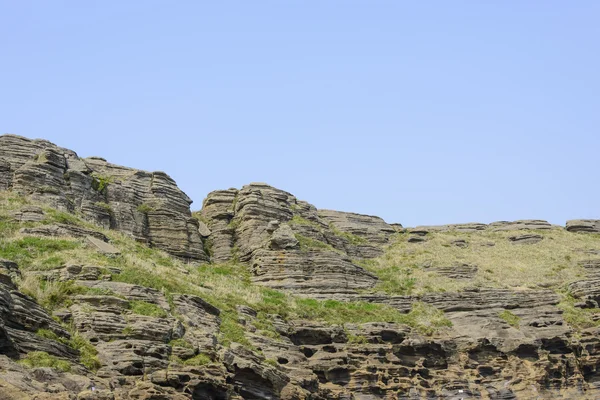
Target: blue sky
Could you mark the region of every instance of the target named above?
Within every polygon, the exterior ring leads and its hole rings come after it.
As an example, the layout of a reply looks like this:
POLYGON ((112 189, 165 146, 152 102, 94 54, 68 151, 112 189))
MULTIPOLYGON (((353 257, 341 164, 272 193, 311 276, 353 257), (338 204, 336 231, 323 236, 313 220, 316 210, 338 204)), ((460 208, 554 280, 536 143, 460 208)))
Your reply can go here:
POLYGON ((286 190, 320 207, 371 214, 408 225, 543 218, 562 225, 568 218, 600 218, 600 166, 600 2, 594 1, 280 1, 0 1, 0 132, 45 138, 85 156, 99 155, 121 165, 168 172, 194 201, 195 210, 209 191, 261 181, 286 190))

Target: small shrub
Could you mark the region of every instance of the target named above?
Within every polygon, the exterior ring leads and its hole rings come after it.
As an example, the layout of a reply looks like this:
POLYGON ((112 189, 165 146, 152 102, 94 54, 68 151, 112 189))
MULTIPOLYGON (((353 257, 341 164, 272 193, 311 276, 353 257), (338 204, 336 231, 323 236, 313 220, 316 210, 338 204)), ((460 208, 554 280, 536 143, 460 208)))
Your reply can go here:
POLYGON ((238 218, 234 218, 229 222, 228 227, 229 229, 235 231, 240 225, 241 221, 242 220, 238 218))
POLYGON ((108 185, 114 181, 114 177, 102 175, 97 173, 93 173, 92 176, 92 182, 91 184, 93 189, 102 194, 105 194, 107 189, 108 185))

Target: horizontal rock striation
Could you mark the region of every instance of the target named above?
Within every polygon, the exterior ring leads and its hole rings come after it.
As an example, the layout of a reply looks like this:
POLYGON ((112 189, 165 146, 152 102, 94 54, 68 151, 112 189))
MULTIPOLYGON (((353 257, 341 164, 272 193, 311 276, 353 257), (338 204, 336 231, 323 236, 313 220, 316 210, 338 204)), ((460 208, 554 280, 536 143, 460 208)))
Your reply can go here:
POLYGON ((96 157, 81 159, 73 151, 59 147, 45 140, 34 140, 12 135, 2 135, 0 139, 0 190, 10 190, 63 211, 80 214, 88 220, 105 228, 115 229, 128 234, 141 241, 166 251, 178 257, 204 261, 208 259, 204 252, 202 240, 198 231, 198 221, 191 216, 190 207, 191 201, 168 175, 162 172, 149 172, 118 166, 96 157))
POLYGON ((213 262, 224 262, 232 260, 239 260, 250 265, 255 283, 304 295, 323 295, 348 294, 373 287, 378 279, 355 263, 353 259, 377 257, 383 253, 383 249, 397 231, 378 217, 317 209, 311 204, 298 200, 289 193, 261 183, 252 183, 239 190, 231 189, 211 192, 204 201, 201 216, 210 231, 207 241, 210 245, 213 262))

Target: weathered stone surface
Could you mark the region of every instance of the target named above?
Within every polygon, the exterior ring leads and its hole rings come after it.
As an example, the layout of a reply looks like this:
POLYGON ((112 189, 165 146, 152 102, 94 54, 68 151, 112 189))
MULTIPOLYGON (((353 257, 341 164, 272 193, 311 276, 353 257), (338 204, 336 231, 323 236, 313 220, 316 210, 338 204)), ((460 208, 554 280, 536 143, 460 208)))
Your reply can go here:
POLYGON ((270 248, 276 250, 295 249, 299 249, 299 241, 295 238, 294 233, 290 227, 286 224, 281 224, 272 234, 270 241, 270 248))
POLYGON ((278 398, 282 390, 289 382, 289 378, 280 370, 266 363, 256 354, 235 343, 231 348, 224 351, 221 357, 228 370, 233 374, 232 379, 232 383, 243 398, 256 399, 273 399, 278 398))
POLYGON ((500 221, 489 224, 489 229, 496 231, 503 231, 526 230, 548 230, 553 228, 551 224, 544 220, 518 220, 513 222, 505 221, 500 221))
POLYGON ((175 310, 180 317, 182 321, 188 328, 183 337, 190 343, 194 345, 196 351, 206 354, 215 355, 217 348, 217 337, 219 329, 220 321, 219 317, 220 311, 199 297, 190 295, 174 295, 173 300, 175 310))
POLYGON ((350 259, 332 251, 278 251, 260 250, 255 252, 252 265, 253 281, 275 289, 281 289, 291 291, 302 295, 321 294, 354 293, 358 290, 370 288, 375 285, 377 278, 372 274, 353 264, 350 259))
POLYGON ((467 248, 468 247, 468 243, 466 240, 460 239, 459 239, 452 241, 450 244, 457 247, 463 248, 467 248))
POLYGON ((251 265, 254 274, 253 281, 270 287, 283 289, 306 294, 349 293, 374 286, 376 277, 351 262, 349 258, 371 258, 382 254, 383 246, 387 244, 395 229, 377 217, 331 211, 319 211, 308 203, 298 200, 289 193, 261 183, 252 183, 239 190, 233 189, 211 192, 203 202, 202 216, 211 232, 207 240, 210 245, 213 263, 238 259, 251 265))
POLYGON ((363 239, 368 243, 378 246, 387 245, 391 237, 397 230, 388 224, 382 219, 378 217, 352 213, 329 210, 318 210, 318 216, 329 225, 330 224, 341 232, 350 234, 363 239))
POLYGON ((111 255, 115 256, 120 254, 120 251, 115 247, 108 243, 91 236, 86 237, 87 242, 91 244, 96 250, 103 254, 111 255))
POLYGON ((512 243, 517 244, 534 244, 539 242, 543 240, 543 236, 536 234, 527 234, 523 235, 513 236, 509 237, 509 239, 512 243))
POLYGON ((34 140, 12 135, 2 135, 0 142, 0 190, 10 189, 64 211, 79 212, 86 218, 104 227, 120 230, 179 257, 197 260, 206 260, 197 220, 192 218, 189 208, 191 201, 176 185, 170 177, 161 171, 151 173, 111 164, 100 158, 80 159, 75 152, 62 148, 44 140, 34 140))
POLYGON ((566 229, 571 232, 581 232, 600 233, 600 220, 583 219, 581 220, 570 220, 566 222, 566 229))
MULTIPOLYGON (((22 222, 37 222, 41 221, 45 219, 44 211, 41 207, 33 206, 25 206, 18 211, 13 214, 13 216, 17 221, 22 222)), ((0 174, 2 173, 0 170, 0 174)))
POLYGON ((74 225, 66 224, 54 224, 50 225, 44 225, 31 228, 22 228, 20 231, 21 234, 27 236, 63 237, 82 238, 91 237, 98 241, 107 242, 108 238, 100 232, 74 225))
MULTIPOLYGON (((0 321, 0 353, 13 357, 33 351, 44 351, 52 355, 73 360, 77 359, 77 352, 61 343, 38 336, 36 332, 40 329, 46 329, 61 337, 69 338, 70 334, 61 326, 52 319, 50 315, 31 298, 18 291, 9 276, 0 272, 0 321)), ((3 266, 14 275, 16 275, 14 262, 3 261, 3 266)))
POLYGON ((118 295, 123 297, 128 300, 142 301, 158 305, 165 310, 169 310, 169 305, 164 295, 160 291, 142 286, 120 282, 104 281, 94 281, 83 280, 75 282, 79 285, 102 290, 113 292, 118 295))
POLYGON ((203 203, 201 214, 208 222, 208 227, 211 232, 207 240, 207 244, 210 249, 211 261, 218 263, 228 261, 233 257, 233 249, 235 244, 234 235, 235 230, 231 223, 234 215, 233 207, 236 200, 238 191, 236 189, 222 190, 209 193, 203 203))
POLYGON ((436 267, 428 269, 428 271, 434 272, 440 275, 445 276, 452 279, 471 279, 474 277, 478 270, 477 266, 465 264, 454 265, 456 266, 442 267, 436 267))

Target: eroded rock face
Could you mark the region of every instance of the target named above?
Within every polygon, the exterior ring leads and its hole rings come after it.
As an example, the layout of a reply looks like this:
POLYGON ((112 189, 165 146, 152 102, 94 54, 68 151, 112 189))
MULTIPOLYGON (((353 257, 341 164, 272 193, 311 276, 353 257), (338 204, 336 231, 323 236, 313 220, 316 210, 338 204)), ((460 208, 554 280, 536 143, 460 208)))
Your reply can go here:
POLYGON ((87 219, 101 226, 118 230, 131 235, 137 239, 164 250, 178 257, 195 260, 207 260, 200 235, 198 221, 192 217, 189 207, 192 201, 182 192, 168 175, 162 172, 149 172, 118 166, 99 158, 81 159, 72 151, 43 140, 34 140, 12 135, 2 135, 0 139, 0 191, 9 189, 63 211, 80 213, 87 219))
POLYGON ((600 220, 591 220, 587 219, 585 220, 571 220, 567 221, 566 225, 566 229, 571 232, 583 232, 596 233, 600 233, 600 220))
POLYGON ((310 204, 296 199, 292 194, 261 183, 252 183, 239 190, 233 189, 211 192, 204 201, 201 214, 211 232, 207 239, 211 246, 212 259, 215 263, 238 259, 249 264, 252 269, 254 282, 277 289, 282 289, 306 296, 316 296, 346 294, 373 287, 377 278, 353 262, 356 258, 372 258, 380 255, 396 229, 377 217, 326 210, 318 210, 310 204))

